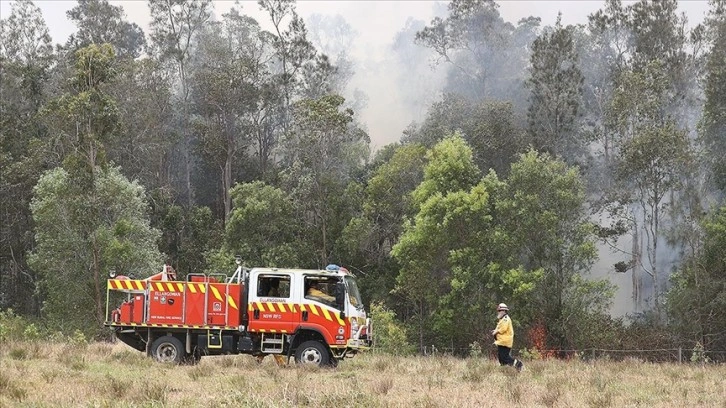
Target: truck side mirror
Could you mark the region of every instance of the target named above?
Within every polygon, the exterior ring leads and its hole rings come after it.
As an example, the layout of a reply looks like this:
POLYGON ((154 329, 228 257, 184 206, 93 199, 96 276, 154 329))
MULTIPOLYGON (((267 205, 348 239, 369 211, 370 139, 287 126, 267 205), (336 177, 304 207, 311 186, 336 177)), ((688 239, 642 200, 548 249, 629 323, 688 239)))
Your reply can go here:
POLYGON ((344 304, 345 300, 345 286, 343 282, 337 282, 335 286, 335 299, 336 305, 340 306, 341 307, 341 309, 344 304))

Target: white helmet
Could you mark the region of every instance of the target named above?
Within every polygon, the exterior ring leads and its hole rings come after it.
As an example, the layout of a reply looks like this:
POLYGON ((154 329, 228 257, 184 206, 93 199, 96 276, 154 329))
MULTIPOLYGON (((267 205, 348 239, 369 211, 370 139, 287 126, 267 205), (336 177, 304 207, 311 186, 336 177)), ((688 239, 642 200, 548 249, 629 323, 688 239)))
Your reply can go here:
POLYGON ((507 305, 504 303, 500 303, 497 308, 497 311, 507 311, 509 310, 507 305))

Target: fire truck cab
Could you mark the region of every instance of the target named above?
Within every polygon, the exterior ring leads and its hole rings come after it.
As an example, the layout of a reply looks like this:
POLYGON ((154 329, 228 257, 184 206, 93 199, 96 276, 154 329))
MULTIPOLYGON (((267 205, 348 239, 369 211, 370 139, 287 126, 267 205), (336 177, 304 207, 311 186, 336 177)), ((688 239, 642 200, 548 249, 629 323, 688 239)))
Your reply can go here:
POLYGON ((372 346, 371 320, 366 315, 355 278, 349 271, 336 265, 330 265, 324 270, 269 268, 244 269, 238 259, 238 268, 232 276, 218 275, 190 274, 185 281, 178 281, 166 265, 162 272, 144 280, 137 280, 120 277, 109 278, 107 299, 126 297, 116 309, 107 309, 106 326, 111 327, 118 339, 162 362, 195 364, 202 356, 226 354, 250 354, 260 359, 267 355, 275 355, 278 362, 294 358, 297 363, 322 366, 335 365, 340 361, 372 346))

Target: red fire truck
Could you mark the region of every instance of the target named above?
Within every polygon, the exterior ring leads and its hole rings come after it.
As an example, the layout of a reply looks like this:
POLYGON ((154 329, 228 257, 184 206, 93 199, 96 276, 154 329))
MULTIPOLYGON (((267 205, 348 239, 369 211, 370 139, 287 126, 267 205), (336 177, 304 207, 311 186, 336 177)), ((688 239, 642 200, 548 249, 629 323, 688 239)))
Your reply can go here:
POLYGON ((274 355, 279 362, 294 357, 296 362, 321 366, 334 365, 339 361, 371 346, 372 342, 371 320, 366 316, 355 277, 344 268, 331 264, 324 270, 268 268, 243 268, 238 258, 236 272, 230 277, 223 275, 189 274, 184 281, 177 280, 173 270, 166 265, 160 273, 142 280, 118 276, 109 279, 107 285, 107 302, 114 298, 121 302, 119 307, 110 310, 108 302, 105 325, 111 327, 117 338, 132 347, 162 362, 195 364, 204 355, 237 354, 250 354, 262 358, 267 355, 274 355))

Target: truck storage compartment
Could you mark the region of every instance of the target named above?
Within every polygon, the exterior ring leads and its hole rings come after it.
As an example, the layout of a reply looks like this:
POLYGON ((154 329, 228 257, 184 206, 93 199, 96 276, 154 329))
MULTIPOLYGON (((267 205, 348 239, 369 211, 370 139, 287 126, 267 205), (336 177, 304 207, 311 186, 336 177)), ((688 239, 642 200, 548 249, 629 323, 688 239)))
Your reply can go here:
POLYGON ((208 334, 202 334, 198 335, 197 342, 197 347, 201 350, 205 351, 209 351, 220 350, 226 352, 232 352, 234 349, 234 339, 232 335, 225 335, 221 336, 221 343, 220 340, 220 333, 210 333, 208 334))

